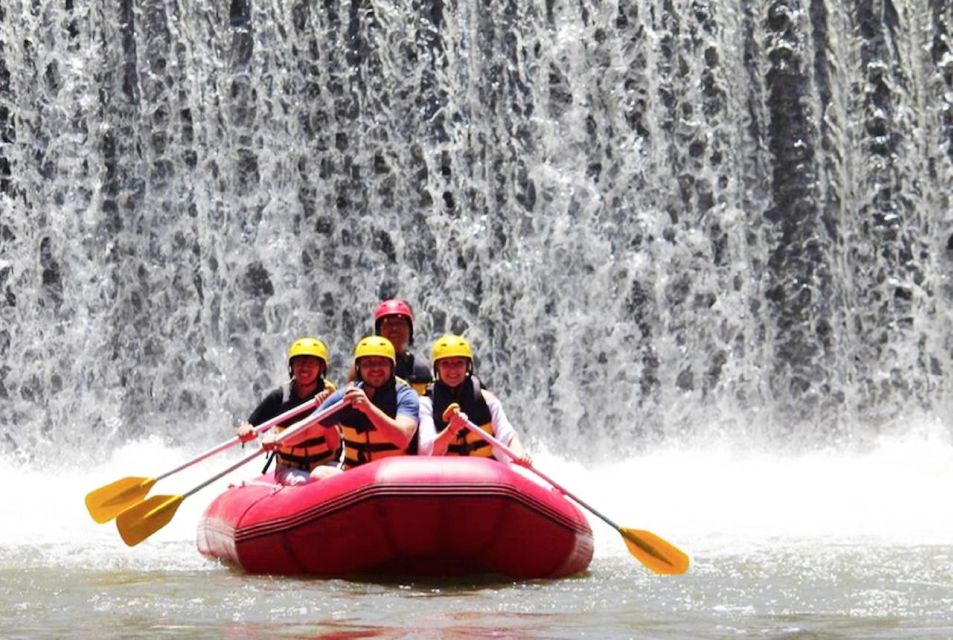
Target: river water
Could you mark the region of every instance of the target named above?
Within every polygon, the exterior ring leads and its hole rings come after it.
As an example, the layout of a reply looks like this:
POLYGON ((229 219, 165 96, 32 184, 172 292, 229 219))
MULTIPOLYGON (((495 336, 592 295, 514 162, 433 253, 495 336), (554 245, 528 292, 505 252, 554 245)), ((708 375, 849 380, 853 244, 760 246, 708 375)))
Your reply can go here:
MULTIPOLYGON (((137 547, 125 548, 112 524, 97 525, 87 516, 82 498, 87 491, 120 477, 171 468, 191 453, 150 440, 124 447, 113 460, 96 468, 51 475, 3 467, 0 476, 7 487, 4 527, 0 539, 0 638, 478 638, 953 638, 953 526, 945 490, 953 481, 953 446, 934 426, 907 437, 883 442, 863 453, 762 454, 721 449, 673 449, 588 468, 542 453, 537 466, 621 525, 650 530, 686 550, 694 561, 687 575, 672 577, 655 576, 629 555, 618 533, 590 517, 596 537, 596 555, 587 573, 561 580, 517 582, 491 577, 444 580, 332 580, 244 575, 198 555, 194 538, 197 517, 217 492, 254 471, 244 468, 184 501, 172 522, 137 547)), ((227 465, 234 456, 224 455, 159 482, 152 493, 181 493, 227 465)))
MULTIPOLYGON (((953 5, 947 0, 662 0, 610 1, 170 0, 4 0, 0 6, 0 453, 0 638, 370 637, 949 638, 953 636, 953 377, 953 5), (542 470, 624 526, 650 530, 688 551, 694 564, 684 577, 655 577, 628 554, 617 533, 595 520, 596 557, 586 574, 556 582, 316 580, 242 576, 195 553, 194 524, 224 480, 187 499, 170 524, 134 550, 123 546, 111 525, 95 526, 83 509, 84 493, 121 477, 159 474, 222 439, 265 393, 286 379, 285 349, 298 337, 317 334, 330 344, 332 380, 340 382, 377 302, 394 295, 414 304, 418 353, 446 331, 463 333, 475 346, 477 372, 500 397, 542 470)), ((180 493, 204 481, 239 454, 230 452, 162 481, 153 492, 180 493)))

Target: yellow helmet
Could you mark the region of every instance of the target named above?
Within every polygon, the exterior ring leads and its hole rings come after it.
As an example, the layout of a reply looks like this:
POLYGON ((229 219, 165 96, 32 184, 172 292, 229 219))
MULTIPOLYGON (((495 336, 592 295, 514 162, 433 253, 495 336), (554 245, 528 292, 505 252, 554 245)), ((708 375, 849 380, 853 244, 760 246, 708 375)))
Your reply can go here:
POLYGON ((307 355, 316 357, 322 361, 325 369, 327 369, 329 357, 327 346, 321 340, 311 337, 305 337, 297 340, 291 345, 288 351, 288 363, 290 364, 292 359, 298 356, 307 355))
POLYGON ((472 363, 473 359, 473 355, 471 347, 468 341, 463 337, 451 334, 447 334, 438 339, 434 344, 432 350, 432 362, 435 366, 438 360, 451 357, 465 357, 472 363))
POLYGON ((354 355, 355 362, 363 357, 370 356, 379 356, 388 358, 396 367, 396 354, 395 349, 390 340, 381 336, 370 336, 364 338, 358 342, 355 348, 354 355))

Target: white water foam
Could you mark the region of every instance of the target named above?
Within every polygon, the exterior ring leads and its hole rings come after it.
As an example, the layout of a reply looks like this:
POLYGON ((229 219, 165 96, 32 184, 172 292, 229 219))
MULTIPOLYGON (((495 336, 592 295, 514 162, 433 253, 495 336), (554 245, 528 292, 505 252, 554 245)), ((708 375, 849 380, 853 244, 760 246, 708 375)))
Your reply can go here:
MULTIPOLYGON (((264 456, 233 472, 182 502, 171 521, 138 546, 129 549, 121 540, 114 521, 103 524, 96 524, 87 512, 84 500, 88 492, 125 477, 156 477, 194 456, 196 452, 167 446, 155 437, 128 444, 117 450, 108 461, 89 469, 22 469, 0 463, 0 483, 21 489, 8 492, 7 504, 12 512, 0 534, 0 552, 28 548, 36 550, 45 562, 61 565, 92 565, 100 567, 199 566, 204 562, 194 549, 196 524, 202 512, 216 495, 230 485, 252 475, 261 468, 264 456), (190 547, 192 551, 184 554, 180 549, 190 547), (170 546, 178 550, 173 554, 168 553, 170 546)), ((235 449, 201 462, 156 483, 150 492, 150 496, 183 494, 229 466, 249 450, 235 449)))
MULTIPOLYGON (((784 542, 917 545, 948 544, 953 538, 953 520, 942 494, 953 484, 953 444, 941 428, 925 425, 901 437, 884 437, 866 452, 815 451, 797 455, 743 451, 734 446, 662 449, 618 462, 587 466, 543 451, 536 456, 536 467, 620 526, 652 531, 698 558, 735 553, 784 542)), ((195 526, 206 505, 228 485, 256 475, 262 466, 259 458, 183 501, 172 521, 134 549, 124 546, 113 523, 94 524, 84 506, 85 493, 125 476, 154 477, 195 455, 151 438, 123 446, 109 461, 88 470, 19 469, 0 463, 0 481, 10 488, 5 503, 10 511, 0 535, 0 550, 39 549, 44 561, 58 565, 167 566, 199 567, 205 562, 194 549, 195 526)), ((236 448, 158 482, 150 494, 183 494, 249 452, 236 448)), ((587 512, 595 533, 597 557, 626 554, 625 546, 611 528, 587 512)))
MULTIPOLYGON (((702 448, 674 447, 651 452, 619 462, 598 464, 590 468, 547 454, 536 456, 538 467, 620 526, 651 531, 693 554, 729 554, 776 543, 820 540, 846 544, 892 544, 915 545, 949 544, 953 539, 953 520, 945 494, 953 484, 953 445, 949 434, 938 424, 924 424, 901 436, 884 436, 865 452, 818 450, 797 455, 739 449, 737 443, 702 448)), ((589 516, 596 534, 597 555, 626 554, 624 545, 599 519, 589 516)))

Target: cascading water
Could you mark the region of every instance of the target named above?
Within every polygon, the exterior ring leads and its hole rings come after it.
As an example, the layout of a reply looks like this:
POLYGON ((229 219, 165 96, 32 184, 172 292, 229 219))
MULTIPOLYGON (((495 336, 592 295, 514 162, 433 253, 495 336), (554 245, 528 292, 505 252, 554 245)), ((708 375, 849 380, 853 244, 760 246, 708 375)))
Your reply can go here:
POLYGON ((374 301, 395 294, 417 305, 419 352, 444 331, 465 332, 479 349, 479 371, 506 396, 531 439, 630 448, 663 439, 736 433, 780 442, 799 431, 812 443, 839 442, 918 411, 948 416, 951 403, 950 189, 953 184, 953 14, 941 0, 827 2, 623 3, 285 2, 196 5, 166 0, 87 3, 12 2, 0 10, 0 169, 2 176, 0 387, 4 448, 24 456, 94 438, 110 447, 146 432, 174 433, 174 424, 220 424, 242 414, 282 376, 281 352, 299 334, 318 334, 330 341, 339 378, 355 340, 367 331, 374 301))
MULTIPOLYGON (((342 620, 376 629, 382 619, 418 638, 446 628, 476 638, 515 628, 546 637, 632 637, 632 629, 667 630, 667 637, 794 637, 950 637, 950 519, 941 507, 953 470, 953 324, 953 6, 946 0, 639 0, 635 2, 302 0, 183 2, 179 0, 5 0, 0 7, 0 444, 0 484, 6 490, 0 544, 0 613, 0 635, 39 637, 230 637, 250 621, 263 638, 339 628, 342 620), (462 332, 474 342, 479 373, 499 395, 542 469, 625 525, 657 529, 693 554, 694 569, 678 581, 657 582, 626 556, 615 533, 598 523, 596 568, 579 579, 499 590, 463 587, 464 599, 338 582, 283 582, 232 575, 194 553, 194 522, 216 489, 190 499, 174 523, 132 551, 82 510, 84 492, 130 473, 159 474, 224 438, 266 392, 286 378, 284 351, 300 335, 320 335, 332 346, 331 379, 341 382, 378 299, 404 297, 416 307, 418 353, 445 331, 462 332)), ((225 467, 238 449, 163 482, 162 492, 186 491, 225 467)), ((216 486, 257 473, 252 463, 216 486)))

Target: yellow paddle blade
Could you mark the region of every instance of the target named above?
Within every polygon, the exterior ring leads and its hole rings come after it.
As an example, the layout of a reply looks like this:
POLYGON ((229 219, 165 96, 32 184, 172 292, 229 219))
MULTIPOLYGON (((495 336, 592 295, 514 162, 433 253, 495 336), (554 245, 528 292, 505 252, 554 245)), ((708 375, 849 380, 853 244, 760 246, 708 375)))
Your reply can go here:
POLYGON ((630 552, 634 556, 648 568, 657 574, 672 575, 682 574, 687 571, 690 561, 687 555, 670 543, 648 531, 620 528, 619 531, 623 537, 630 552))
POLYGON ((134 546, 147 538, 167 524, 172 518, 185 496, 181 495, 158 495, 150 498, 123 511, 116 518, 116 524, 123 541, 129 546, 134 546))
POLYGON ((105 523, 117 516, 122 511, 143 499, 156 481, 152 478, 136 477, 126 477, 101 487, 87 494, 85 500, 86 506, 93 519, 98 523, 105 523))

